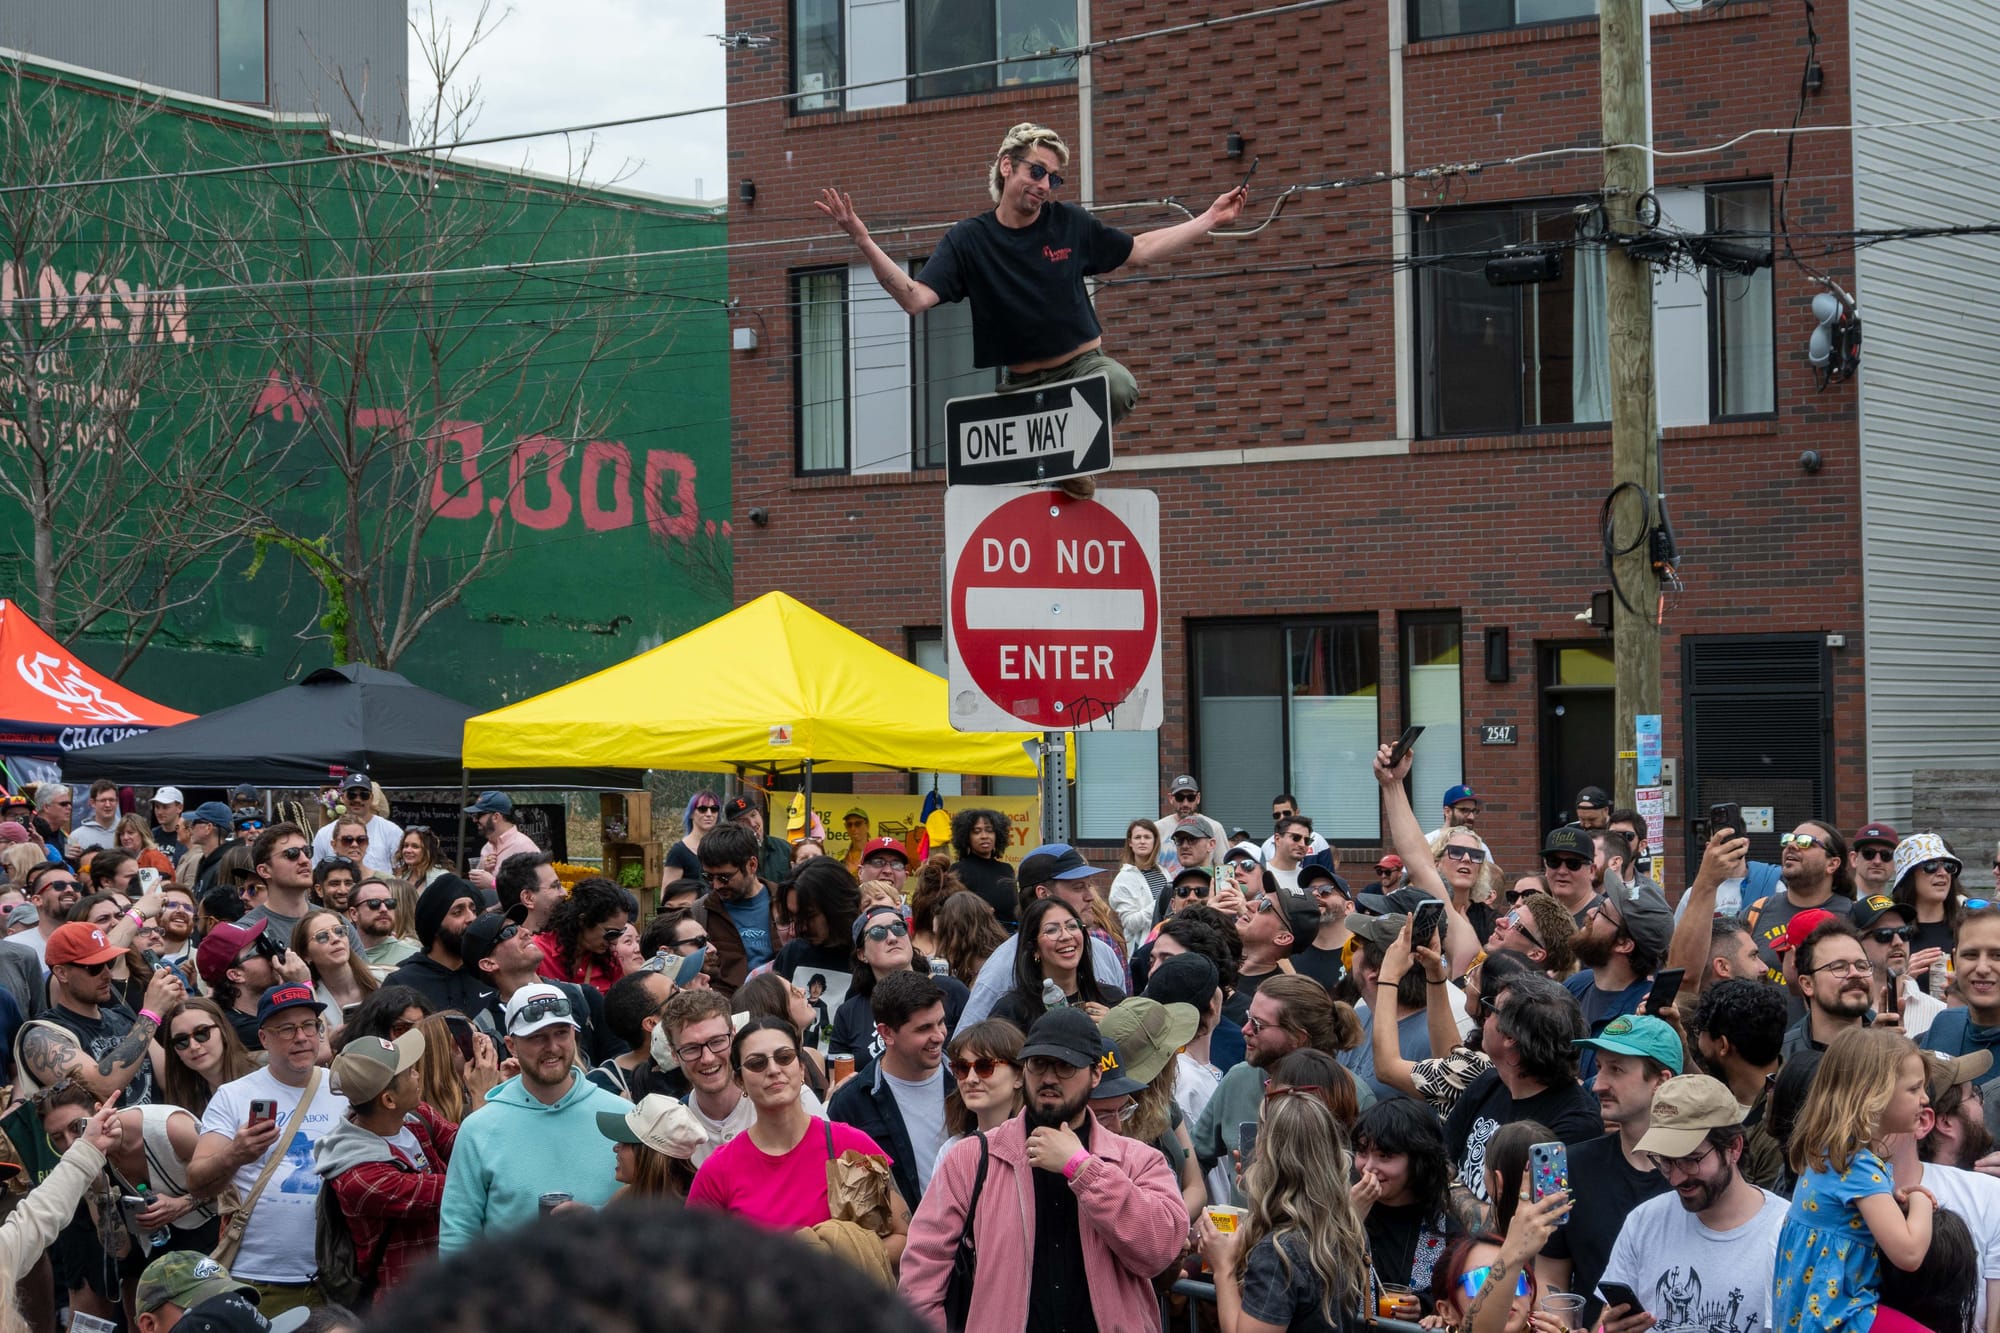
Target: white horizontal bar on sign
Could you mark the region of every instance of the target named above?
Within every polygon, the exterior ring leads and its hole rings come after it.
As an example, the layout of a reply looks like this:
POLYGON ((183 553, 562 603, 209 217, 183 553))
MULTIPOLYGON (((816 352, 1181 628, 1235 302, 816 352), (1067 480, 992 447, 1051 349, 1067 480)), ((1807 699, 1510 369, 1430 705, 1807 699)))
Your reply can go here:
POLYGON ((1142 590, 1132 589, 975 587, 966 591, 966 621, 969 630, 1021 630, 1086 632, 1095 631, 1139 631, 1145 629, 1145 602, 1142 590))

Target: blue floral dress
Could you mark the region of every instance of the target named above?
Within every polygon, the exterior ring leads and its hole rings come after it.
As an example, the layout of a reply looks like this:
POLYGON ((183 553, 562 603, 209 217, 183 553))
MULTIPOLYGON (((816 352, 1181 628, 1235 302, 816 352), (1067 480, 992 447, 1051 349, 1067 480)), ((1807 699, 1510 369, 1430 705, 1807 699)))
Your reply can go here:
POLYGON ((1872 1151, 1861 1149, 1843 1174, 1821 1169, 1807 1172, 1800 1178, 1778 1240, 1773 1297, 1774 1325, 1782 1333, 1866 1333, 1878 1302, 1880 1260, 1877 1246, 1858 1208, 1859 1201, 1873 1195, 1894 1193, 1890 1170, 1872 1151))

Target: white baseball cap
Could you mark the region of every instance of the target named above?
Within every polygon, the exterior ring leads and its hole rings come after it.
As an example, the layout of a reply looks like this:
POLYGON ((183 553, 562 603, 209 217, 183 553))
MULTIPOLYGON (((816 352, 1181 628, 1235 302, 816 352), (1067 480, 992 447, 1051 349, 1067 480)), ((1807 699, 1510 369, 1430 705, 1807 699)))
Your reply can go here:
POLYGON ((185 804, 182 791, 178 787, 170 786, 158 788, 152 798, 152 803, 157 804, 173 803, 178 804, 185 804))
POLYGON ((528 1036, 551 1025, 564 1024, 580 1030, 580 1024, 574 1015, 569 997, 555 986, 544 983, 535 983, 520 987, 508 1001, 505 1008, 505 1029, 508 1036, 528 1036))

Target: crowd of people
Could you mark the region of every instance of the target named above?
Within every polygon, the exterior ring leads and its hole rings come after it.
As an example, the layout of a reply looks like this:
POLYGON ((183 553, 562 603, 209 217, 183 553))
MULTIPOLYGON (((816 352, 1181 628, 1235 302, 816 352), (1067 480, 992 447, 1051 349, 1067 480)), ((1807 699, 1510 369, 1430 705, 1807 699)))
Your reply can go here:
POLYGON ((255 791, 185 809, 175 788, 155 791, 149 822, 96 783, 80 819, 67 788, 1 794, 0 1030, 10 1079, 0 1256, 16 1279, 0 1328, 54 1329, 60 1308, 132 1328, 347 1328, 427 1308, 429 1277, 531 1231, 682 1210, 788 1235, 936 1329, 1351 1329, 1388 1320, 1490 1333, 2000 1328, 2000 1159, 1982 1090, 2000 1071, 2000 906, 1960 891, 1961 862, 1937 834, 1799 824, 1773 864, 1751 863, 1743 830, 1719 827, 1673 900, 1643 871, 1648 829, 1595 788, 1544 838, 1539 869, 1508 879, 1478 831, 1479 799, 1457 786, 1428 833, 1406 797, 1407 760, 1385 746, 1376 761, 1389 846, 1362 886, 1290 794, 1275 797, 1268 840, 1221 828, 1191 775, 1170 783, 1168 814, 1131 820, 1113 869, 1057 843, 1008 858, 1018 834, 997 810, 959 810, 949 844, 923 860, 859 822, 846 858, 774 836, 760 793, 694 795, 653 902, 603 878, 564 886, 498 791, 467 809, 485 843, 459 874, 428 829, 396 827, 366 775, 352 774, 323 825, 267 816, 255 791))

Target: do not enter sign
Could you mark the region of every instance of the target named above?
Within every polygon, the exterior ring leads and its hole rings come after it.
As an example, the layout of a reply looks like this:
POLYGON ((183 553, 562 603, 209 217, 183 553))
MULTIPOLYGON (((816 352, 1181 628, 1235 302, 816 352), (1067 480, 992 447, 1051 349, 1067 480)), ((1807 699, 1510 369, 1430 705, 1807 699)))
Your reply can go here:
POLYGON ((1056 491, 969 486, 946 490, 947 604, 951 722, 960 730, 1151 729, 1162 724, 1157 496, 1147 491, 1106 491, 1084 501, 1056 491))

